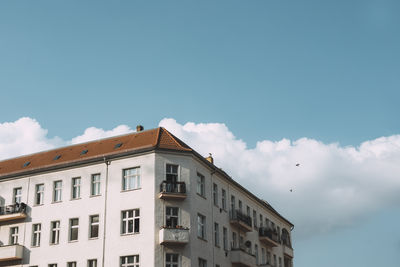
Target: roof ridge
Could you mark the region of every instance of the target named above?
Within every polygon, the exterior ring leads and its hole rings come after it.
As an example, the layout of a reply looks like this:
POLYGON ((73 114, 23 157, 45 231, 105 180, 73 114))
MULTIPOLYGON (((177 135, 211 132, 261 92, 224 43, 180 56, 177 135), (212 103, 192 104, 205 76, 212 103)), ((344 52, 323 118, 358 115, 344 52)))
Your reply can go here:
POLYGON ((188 149, 192 150, 194 149, 192 149, 186 144, 163 127, 161 127, 163 131, 165 131, 168 135, 181 149, 188 150, 188 149), (184 147, 182 144, 182 143, 185 145, 184 147))

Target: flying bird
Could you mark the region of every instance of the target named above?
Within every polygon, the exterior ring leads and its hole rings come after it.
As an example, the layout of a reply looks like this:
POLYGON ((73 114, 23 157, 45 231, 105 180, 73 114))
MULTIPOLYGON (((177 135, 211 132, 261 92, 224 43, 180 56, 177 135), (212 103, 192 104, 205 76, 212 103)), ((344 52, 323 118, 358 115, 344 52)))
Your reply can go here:
POLYGON ((290 188, 290 192, 293 192, 292 188, 291 190, 290 188))
POLYGON ((300 166, 300 163, 297 163, 296 165, 297 167, 300 166))

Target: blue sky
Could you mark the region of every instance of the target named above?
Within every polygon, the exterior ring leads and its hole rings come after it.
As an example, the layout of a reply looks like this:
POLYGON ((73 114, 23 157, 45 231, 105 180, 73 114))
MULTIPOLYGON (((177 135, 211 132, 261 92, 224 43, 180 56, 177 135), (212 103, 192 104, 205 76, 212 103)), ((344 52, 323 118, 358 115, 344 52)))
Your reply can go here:
MULTIPOLYGON (((90 126, 109 130, 123 124, 134 128, 138 123, 148 128, 157 127, 164 118, 173 118, 178 124, 166 123, 176 130, 183 129, 187 122, 205 123, 208 130, 215 127, 209 123, 225 124, 229 131, 219 130, 234 133, 235 141, 242 140, 248 150, 256 149, 257 143, 266 140, 277 142, 285 138, 294 141, 304 137, 327 144, 338 143, 340 148, 357 147, 362 143, 384 136, 397 136, 400 132, 399 114, 400 84, 400 2, 395 0, 380 0, 324 1, 318 0, 287 1, 283 0, 216 1, 0 1, 0 123, 13 122, 27 116, 36 120, 46 132, 49 140, 56 136, 63 140, 71 140, 80 135, 90 126)), ((339 266, 400 266, 399 196, 393 198, 366 212, 360 212, 356 219, 346 227, 344 222, 331 230, 295 240, 295 267, 339 266)), ((203 142, 183 133, 182 137, 191 145, 203 142)), ((219 160, 224 168, 230 170, 230 163, 219 160)), ((277 201, 277 208, 287 209, 277 201)), ((240 175, 232 166, 232 173, 240 175)))

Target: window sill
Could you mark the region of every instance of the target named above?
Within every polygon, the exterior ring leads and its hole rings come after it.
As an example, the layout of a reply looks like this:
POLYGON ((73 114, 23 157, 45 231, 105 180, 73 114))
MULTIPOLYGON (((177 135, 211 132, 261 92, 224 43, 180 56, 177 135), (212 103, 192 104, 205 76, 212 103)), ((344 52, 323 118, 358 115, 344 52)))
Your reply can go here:
POLYGON ((137 233, 123 233, 119 235, 121 236, 128 236, 137 235, 141 233, 139 232, 135 232, 137 233))
POLYGON ((88 240, 98 240, 100 238, 98 237, 89 237, 88 240))
POLYGON ((205 196, 198 193, 197 194, 198 196, 206 200, 207 198, 205 196))
POLYGON ((121 193, 126 192, 136 191, 142 189, 141 187, 139 188, 127 189, 125 190, 123 189, 120 191, 121 193))
POLYGON ((51 243, 48 245, 53 246, 59 245, 59 243, 51 243))
POLYGON ((61 200, 59 201, 52 201, 51 204, 55 204, 60 203, 63 201, 61 200))
POLYGON ((197 236, 198 239, 204 241, 205 242, 209 242, 207 240, 202 237, 197 236))
POLYGON ((71 198, 70 201, 79 200, 82 198, 80 197, 76 198, 71 198))
POLYGON ((43 202, 42 204, 34 204, 33 207, 37 207, 44 206, 43 202))
POLYGON ((100 194, 96 194, 98 195, 92 195, 88 196, 91 198, 99 197, 103 196, 100 194))
POLYGON ((77 240, 69 240, 68 243, 77 243, 79 241, 77 240))

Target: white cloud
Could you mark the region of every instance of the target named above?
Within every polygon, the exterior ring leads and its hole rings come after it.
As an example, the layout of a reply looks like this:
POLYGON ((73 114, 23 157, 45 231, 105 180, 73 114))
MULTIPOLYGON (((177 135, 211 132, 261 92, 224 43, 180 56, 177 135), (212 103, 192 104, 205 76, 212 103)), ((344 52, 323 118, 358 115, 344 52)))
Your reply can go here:
POLYGON ((236 180, 260 197, 267 200, 280 212, 295 224, 298 237, 308 236, 317 233, 331 231, 344 226, 353 225, 379 209, 400 203, 400 135, 380 138, 362 143, 359 147, 343 147, 338 144, 325 144, 316 140, 304 138, 294 141, 283 139, 279 141, 262 140, 258 142, 255 148, 248 148, 245 142, 236 138, 224 124, 213 123, 203 124, 188 123, 181 125, 173 119, 164 119, 159 123, 204 156, 212 153, 217 166, 221 167, 236 180), (301 163, 297 168, 296 163, 301 163))
MULTIPOLYGON (((280 212, 295 224, 297 237, 302 237, 321 232, 325 232, 357 223, 379 209, 400 204, 400 135, 389 136, 367 141, 356 147, 351 146, 343 147, 338 144, 325 144, 316 140, 305 138, 293 141, 285 139, 278 141, 263 140, 258 142, 255 148, 248 148, 244 141, 236 138, 226 125, 219 123, 187 123, 182 125, 171 119, 164 119, 159 123, 204 156, 211 152, 217 166, 222 168, 236 180, 260 197, 267 200, 280 212), (297 168, 296 163, 301 163, 297 168)), ((128 133, 134 130, 123 124, 111 130, 105 130, 92 127, 86 129, 83 134, 69 140, 63 140, 59 137, 49 138, 46 130, 33 118, 21 118, 14 122, 0 123, 0 159, 4 159, 71 144, 128 133)))

